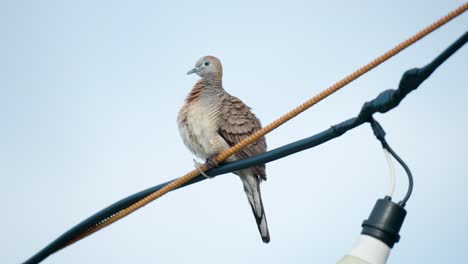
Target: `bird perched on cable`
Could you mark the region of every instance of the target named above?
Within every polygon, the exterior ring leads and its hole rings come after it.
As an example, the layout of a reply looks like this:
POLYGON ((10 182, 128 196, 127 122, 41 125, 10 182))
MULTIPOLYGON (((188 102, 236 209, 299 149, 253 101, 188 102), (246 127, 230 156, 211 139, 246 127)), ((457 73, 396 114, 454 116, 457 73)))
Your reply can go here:
MULTIPOLYGON (((220 60, 212 56, 204 56, 197 61, 194 69, 190 70, 187 74, 195 73, 201 77, 187 96, 185 103, 179 112, 178 119, 179 131, 186 146, 199 157, 206 160, 205 165, 209 168, 217 166, 215 158, 218 154, 236 144, 262 128, 259 120, 241 100, 231 95, 224 90, 222 83, 223 70, 220 60)), ((235 172, 240 178, 257 223, 263 242, 268 243, 270 238, 260 190, 260 182, 266 179, 265 164, 235 172)), ((243 159, 260 154, 266 151, 267 146, 264 136, 258 140, 227 159, 226 162, 231 162, 239 159, 243 159)))

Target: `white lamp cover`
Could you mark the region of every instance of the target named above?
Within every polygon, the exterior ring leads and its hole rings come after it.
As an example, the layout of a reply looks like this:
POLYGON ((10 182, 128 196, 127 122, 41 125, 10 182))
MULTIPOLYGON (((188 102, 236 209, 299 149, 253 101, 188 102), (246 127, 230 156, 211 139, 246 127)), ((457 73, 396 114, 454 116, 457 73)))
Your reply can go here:
POLYGON ((342 259, 336 263, 341 264, 386 264, 391 249, 386 244, 379 240, 373 237, 365 235, 361 235, 352 250, 342 259))

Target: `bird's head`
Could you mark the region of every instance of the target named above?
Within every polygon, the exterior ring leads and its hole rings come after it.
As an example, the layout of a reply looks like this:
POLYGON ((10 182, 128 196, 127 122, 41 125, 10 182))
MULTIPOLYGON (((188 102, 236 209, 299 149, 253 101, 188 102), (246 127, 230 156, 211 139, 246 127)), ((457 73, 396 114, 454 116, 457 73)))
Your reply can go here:
POLYGON ((221 63, 219 59, 213 56, 206 56, 201 58, 196 62, 195 66, 196 67, 186 73, 189 74, 195 73, 199 75, 199 76, 203 78, 209 76, 220 78, 222 77, 222 67, 221 63))

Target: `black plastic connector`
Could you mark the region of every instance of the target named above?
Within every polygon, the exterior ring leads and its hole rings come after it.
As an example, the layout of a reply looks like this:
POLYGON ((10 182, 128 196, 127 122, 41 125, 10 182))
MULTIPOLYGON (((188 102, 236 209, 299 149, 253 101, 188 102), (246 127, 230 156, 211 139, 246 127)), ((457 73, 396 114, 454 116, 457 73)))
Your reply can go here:
POLYGON ((362 226, 363 228, 361 234, 371 236, 383 242, 391 248, 393 248, 394 244, 398 242, 400 238, 399 232, 401 228, 406 215, 406 211, 403 207, 396 203, 392 202, 390 197, 387 196, 383 199, 379 199, 376 203, 368 219, 363 222, 362 226))

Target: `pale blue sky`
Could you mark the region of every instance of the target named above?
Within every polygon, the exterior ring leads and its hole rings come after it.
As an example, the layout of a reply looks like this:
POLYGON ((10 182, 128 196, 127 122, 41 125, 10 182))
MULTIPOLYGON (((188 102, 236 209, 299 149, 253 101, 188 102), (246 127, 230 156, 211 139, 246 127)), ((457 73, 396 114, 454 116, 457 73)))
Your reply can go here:
MULTIPOLYGON (((269 1, 238 1, 231 3, 219 1, 190 1, 163 3, 151 1, 3 1, 0 5, 0 195, 3 207, 0 223, 1 263, 17 263, 26 259, 75 224, 115 201, 140 190, 182 175, 193 168, 191 155, 180 139, 176 123, 177 112, 197 78, 185 75, 199 57, 209 54, 220 58, 224 66, 224 85, 227 91, 245 100, 265 125, 460 5, 463 1, 269 1)), ((362 126, 337 140, 267 165, 269 180, 261 186, 272 240, 268 246, 262 243, 239 180, 231 174, 174 192, 108 228, 48 258, 46 263, 334 263, 350 249, 361 230, 360 226, 377 199, 385 195, 388 188, 388 173, 383 152, 367 126, 362 126)), ((376 117, 386 129, 388 141, 410 166, 415 176, 414 194, 407 207, 408 215, 401 232, 401 240, 391 253, 389 263, 458 263, 466 257, 468 210, 467 185, 468 127, 466 115, 468 47, 464 47, 434 73, 426 82, 394 111, 376 117)), ((267 136, 269 147, 273 148, 313 134, 357 114, 363 102, 372 98, 384 89, 397 87, 402 72, 412 67, 423 66, 468 29, 468 14, 464 14, 307 112, 267 136)), ((396 200, 401 199, 406 187, 405 175, 398 169, 396 200)))

